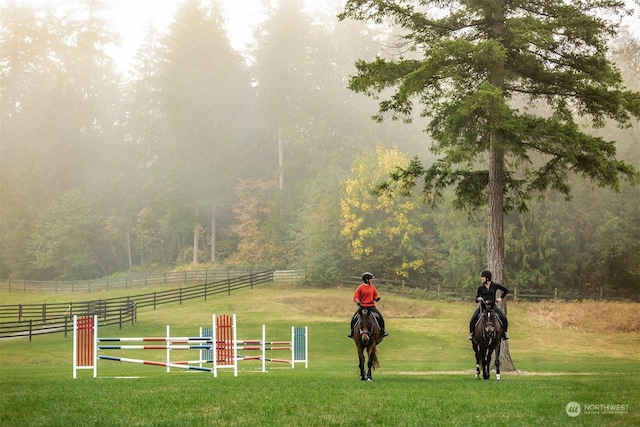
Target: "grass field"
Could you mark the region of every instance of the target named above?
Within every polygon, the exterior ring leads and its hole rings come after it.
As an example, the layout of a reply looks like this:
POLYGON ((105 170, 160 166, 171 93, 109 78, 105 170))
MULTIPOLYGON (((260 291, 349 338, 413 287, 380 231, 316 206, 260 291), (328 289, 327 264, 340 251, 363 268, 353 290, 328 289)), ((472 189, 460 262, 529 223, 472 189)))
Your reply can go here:
MULTIPOLYGON (((261 325, 266 324, 268 340, 288 340, 291 326, 309 326, 309 369, 299 365, 293 370, 278 364, 268 364, 269 373, 259 373, 259 362, 240 362, 239 376, 224 370, 215 379, 211 374, 189 371, 165 372, 165 368, 99 360, 97 380, 87 371, 80 371, 78 379, 72 380, 72 338, 54 335, 0 342, 0 426, 361 426, 495 425, 500 426, 621 426, 640 425, 640 326, 638 304, 589 302, 579 303, 509 304, 510 334, 509 349, 517 372, 503 372, 503 382, 475 380, 473 355, 466 326, 474 305, 468 302, 421 301, 385 294, 378 308, 385 314, 390 335, 379 347, 380 366, 372 383, 360 382, 353 342, 345 337, 353 309, 351 288, 321 289, 272 285, 203 301, 195 301, 139 311, 136 326, 100 328, 100 336, 163 336, 169 323, 173 335, 194 335, 200 326, 211 325, 211 314, 237 314, 239 339, 260 339, 261 325), (566 411, 569 402, 579 402, 582 413, 572 418, 566 411)), ((3 303, 54 301, 49 295, 3 294, 3 303)), ((163 361, 164 351, 122 351, 119 356, 163 361)), ((88 296, 73 296, 74 300, 93 299, 88 296)))

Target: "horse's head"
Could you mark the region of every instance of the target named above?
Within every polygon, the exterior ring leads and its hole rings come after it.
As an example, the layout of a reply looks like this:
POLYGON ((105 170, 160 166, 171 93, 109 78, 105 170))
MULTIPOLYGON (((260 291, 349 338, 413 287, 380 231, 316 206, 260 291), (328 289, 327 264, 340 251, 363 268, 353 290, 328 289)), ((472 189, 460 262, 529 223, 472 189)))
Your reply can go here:
POLYGON ((358 311, 359 321, 356 326, 359 330, 358 333, 360 337, 361 342, 366 346, 371 338, 373 331, 371 318, 371 314, 370 310, 364 307, 360 307, 358 311))
POLYGON ((499 321, 495 313, 491 304, 481 301, 481 322, 483 330, 483 336, 493 338, 495 338, 497 332, 496 325, 499 321))

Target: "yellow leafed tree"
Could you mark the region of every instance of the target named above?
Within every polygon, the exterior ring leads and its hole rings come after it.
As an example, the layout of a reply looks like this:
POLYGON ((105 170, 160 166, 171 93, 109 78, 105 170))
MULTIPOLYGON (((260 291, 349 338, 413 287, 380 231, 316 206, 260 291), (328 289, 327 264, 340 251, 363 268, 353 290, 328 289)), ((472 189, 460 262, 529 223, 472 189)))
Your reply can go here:
POLYGON ((405 279, 422 276, 430 269, 424 262, 427 252, 432 253, 433 240, 429 238, 429 233, 424 226, 429 223, 428 209, 418 200, 404 197, 378 196, 373 194, 373 189, 399 166, 409 165, 409 160, 397 148, 389 149, 378 147, 374 151, 366 152, 353 163, 350 176, 345 182, 346 197, 341 201, 341 235, 347 239, 349 251, 354 260, 361 260, 364 268, 373 269, 380 275, 390 279, 394 278, 405 279))

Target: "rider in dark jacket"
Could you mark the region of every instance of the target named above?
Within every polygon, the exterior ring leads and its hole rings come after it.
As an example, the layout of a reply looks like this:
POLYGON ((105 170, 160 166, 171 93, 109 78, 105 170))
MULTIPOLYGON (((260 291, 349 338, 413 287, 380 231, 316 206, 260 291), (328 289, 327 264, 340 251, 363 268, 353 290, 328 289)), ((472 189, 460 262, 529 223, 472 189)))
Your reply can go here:
MULTIPOLYGON (((498 283, 492 282, 492 274, 490 270, 485 270, 480 273, 482 284, 478 287, 475 302, 478 303, 482 301, 493 306, 493 309, 499 317, 503 326, 503 335, 502 339, 508 340, 509 338, 507 331, 508 327, 508 321, 506 315, 499 309, 495 303, 500 301, 509 293, 509 289, 498 283), (502 298, 496 298, 496 291, 498 290, 502 291, 502 298)), ((480 306, 478 306, 474 312, 470 321, 469 328, 470 331, 469 340, 473 340, 473 334, 475 326, 479 318, 480 312, 480 306)))

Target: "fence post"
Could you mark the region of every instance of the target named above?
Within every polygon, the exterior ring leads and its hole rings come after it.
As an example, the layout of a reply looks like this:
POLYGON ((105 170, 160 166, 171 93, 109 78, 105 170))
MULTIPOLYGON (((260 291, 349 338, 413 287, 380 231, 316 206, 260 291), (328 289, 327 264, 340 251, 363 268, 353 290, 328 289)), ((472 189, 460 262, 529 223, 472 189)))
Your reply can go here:
POLYGON ((554 302, 556 302, 558 297, 558 290, 557 286, 554 290, 554 302))
POLYGON ((514 287, 514 303, 517 303, 518 288, 516 287, 514 287))
POLYGON ((181 286, 179 289, 179 304, 182 305, 182 293, 183 289, 181 286))
POLYGON ((158 293, 154 292, 153 305, 154 310, 156 310, 156 294, 158 293))
POLYGON ((33 319, 30 319, 29 322, 29 339, 30 343, 32 341, 33 323, 33 319))

